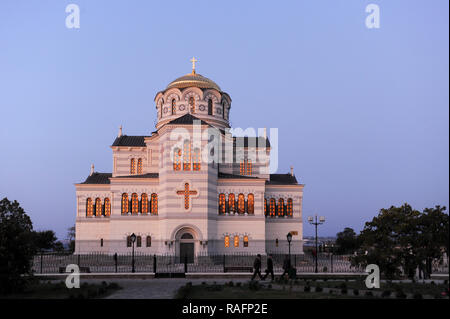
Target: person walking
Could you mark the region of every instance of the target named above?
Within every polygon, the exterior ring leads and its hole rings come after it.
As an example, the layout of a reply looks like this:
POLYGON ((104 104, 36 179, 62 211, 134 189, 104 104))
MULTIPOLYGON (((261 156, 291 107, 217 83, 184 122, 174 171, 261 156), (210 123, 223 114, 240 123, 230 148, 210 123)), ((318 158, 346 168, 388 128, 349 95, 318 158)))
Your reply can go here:
POLYGON ((291 267, 291 265, 290 260, 288 256, 286 256, 283 262, 283 269, 284 271, 282 275, 280 276, 283 277, 284 277, 285 274, 288 274, 289 277, 289 271, 291 267))
POLYGON ((254 268, 254 272, 252 276, 251 280, 254 280, 257 274, 260 278, 260 279, 264 279, 263 278, 261 274, 261 256, 262 255, 258 254, 254 261, 253 268, 254 268))
POLYGON ((265 272, 265 276, 263 278, 264 281, 268 276, 270 273, 271 275, 272 282, 274 280, 274 276, 273 265, 272 255, 268 255, 267 260, 267 268, 265 272))

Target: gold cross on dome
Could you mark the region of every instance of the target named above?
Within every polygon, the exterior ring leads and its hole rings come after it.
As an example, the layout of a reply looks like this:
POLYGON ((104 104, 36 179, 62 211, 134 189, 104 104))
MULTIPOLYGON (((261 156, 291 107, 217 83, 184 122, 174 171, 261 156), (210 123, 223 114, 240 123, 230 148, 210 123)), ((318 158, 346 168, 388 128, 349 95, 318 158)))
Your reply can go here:
POLYGON ((199 61, 194 57, 190 60, 192 63, 192 72, 193 74, 197 73, 195 71, 195 63, 199 61))
POLYGON ((177 195, 184 195, 184 204, 186 210, 188 210, 190 207, 190 200, 189 196, 192 195, 197 195, 197 191, 193 190, 190 190, 189 185, 189 183, 185 183, 185 188, 186 189, 177 191, 177 195))

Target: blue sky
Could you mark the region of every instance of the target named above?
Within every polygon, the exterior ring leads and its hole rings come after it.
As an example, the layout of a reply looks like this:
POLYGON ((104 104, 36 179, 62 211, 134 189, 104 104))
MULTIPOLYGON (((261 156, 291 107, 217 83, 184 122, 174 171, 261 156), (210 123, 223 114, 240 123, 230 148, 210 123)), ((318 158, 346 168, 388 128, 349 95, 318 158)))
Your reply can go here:
MULTIPOLYGON (((326 216, 327 222, 319 228, 322 235, 333 235, 348 225, 358 230, 382 208, 407 202, 417 209, 449 204, 449 7, 448 0, 417 1, 405 0, 205 1, 35 1, 1 0, 0 5, 0 196, 18 200, 31 217, 36 229, 53 229, 61 239, 75 220, 75 183, 85 181, 92 162, 99 172, 112 172, 111 145, 121 124, 128 135, 145 135, 154 130, 156 115, 153 99, 156 93, 177 77, 190 72, 190 58, 195 55, 199 60, 197 72, 216 81, 232 97, 231 122, 234 127, 274 127, 279 129, 279 173, 288 172, 290 164, 294 166, 297 179, 304 184, 304 217, 315 213, 326 216), (379 4, 381 17, 379 30, 365 28, 366 6, 370 3, 379 4), (65 8, 71 2, 81 8, 80 29, 67 29, 65 8)), ((313 227, 305 223, 304 235, 313 235, 313 227)))

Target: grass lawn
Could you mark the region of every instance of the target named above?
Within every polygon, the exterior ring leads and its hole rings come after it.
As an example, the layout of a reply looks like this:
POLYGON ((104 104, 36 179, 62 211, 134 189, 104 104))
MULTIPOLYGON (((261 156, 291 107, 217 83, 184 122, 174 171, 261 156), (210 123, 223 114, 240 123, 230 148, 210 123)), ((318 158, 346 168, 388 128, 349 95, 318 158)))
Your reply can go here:
POLYGON ((115 283, 109 283, 103 282, 100 284, 92 284, 84 283, 80 285, 80 288, 76 288, 68 289, 63 281, 59 282, 39 281, 34 281, 28 285, 23 292, 4 295, 0 295, 0 299, 62 299, 75 298, 79 299, 102 298, 108 295, 114 291, 121 288, 115 283))
POLYGON ((361 296, 343 296, 334 294, 310 292, 290 291, 288 287, 284 290, 261 287, 252 290, 248 283, 239 286, 235 285, 231 286, 229 284, 221 285, 214 284, 212 285, 206 284, 194 285, 188 284, 180 288, 176 296, 177 299, 355 299, 368 298, 361 296))

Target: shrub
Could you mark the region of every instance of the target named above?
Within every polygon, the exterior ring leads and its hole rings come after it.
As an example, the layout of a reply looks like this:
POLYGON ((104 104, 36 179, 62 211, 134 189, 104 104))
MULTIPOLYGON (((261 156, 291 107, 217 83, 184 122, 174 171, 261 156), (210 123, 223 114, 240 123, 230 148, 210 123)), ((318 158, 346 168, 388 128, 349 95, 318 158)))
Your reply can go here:
POLYGON ((423 299, 423 297, 421 293, 416 293, 413 295, 413 299, 423 299))
POLYGON ((373 295, 372 291, 366 291, 365 294, 365 296, 372 297, 370 296, 374 296, 373 295))
POLYGON ((304 292, 310 292, 311 288, 309 285, 306 285, 304 288, 304 292))
POLYGON ((317 286, 315 290, 317 292, 322 292, 323 290, 323 288, 321 286, 317 286))
POLYGON ((117 283, 113 282, 111 283, 110 284, 109 282, 108 289, 116 290, 117 289, 121 289, 121 288, 117 283))
POLYGON ((261 287, 258 281, 250 281, 249 284, 249 289, 252 290, 256 291, 260 289, 261 287))
POLYGON ((401 290, 398 290, 396 294, 396 298, 401 299, 405 299, 406 297, 405 293, 401 290))
POLYGON ((269 289, 272 289, 272 284, 270 284, 266 287, 269 289))
POLYGON ((382 292, 381 296, 384 297, 389 297, 391 295, 391 291, 390 290, 386 290, 382 292))
POLYGON ((342 288, 341 290, 341 294, 347 294, 347 288, 342 288))
POLYGON ((237 282, 236 285, 236 287, 241 287, 241 282, 237 282))
POLYGON ((356 297, 357 296, 359 295, 359 290, 357 289, 353 289, 353 293, 356 297))
POLYGON ((227 284, 231 287, 235 286, 234 285, 233 281, 231 281, 227 284))

